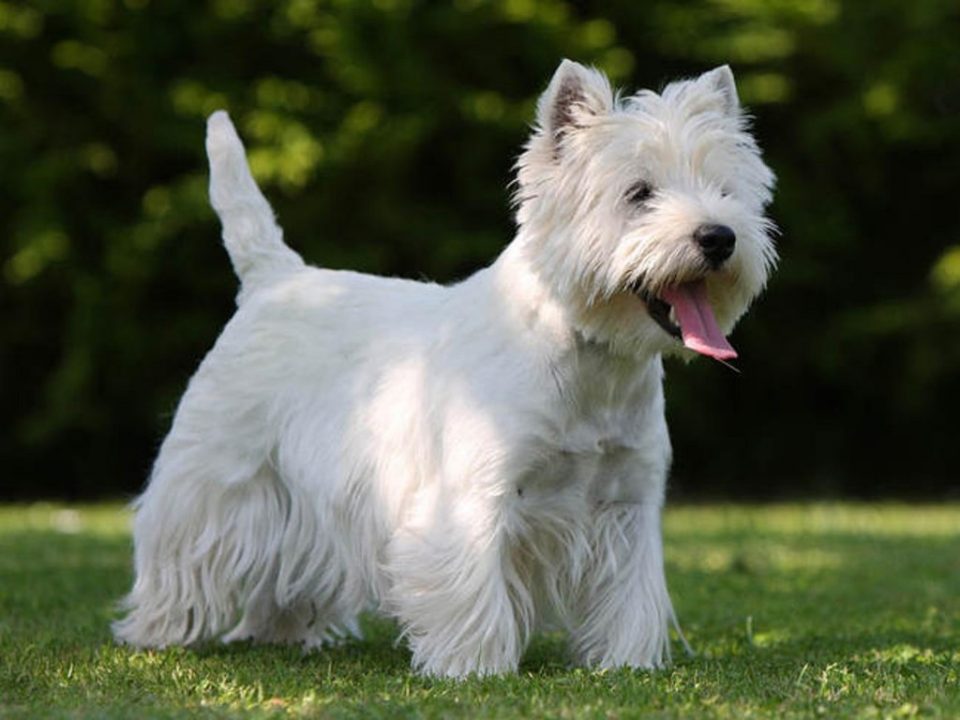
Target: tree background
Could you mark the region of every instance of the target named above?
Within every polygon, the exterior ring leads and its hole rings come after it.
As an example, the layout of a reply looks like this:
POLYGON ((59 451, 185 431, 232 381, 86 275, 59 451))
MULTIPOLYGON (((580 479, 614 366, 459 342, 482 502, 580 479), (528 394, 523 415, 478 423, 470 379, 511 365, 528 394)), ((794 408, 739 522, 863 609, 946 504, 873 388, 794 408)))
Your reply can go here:
POLYGON ((539 93, 563 56, 595 64, 625 88, 653 87, 730 62, 779 186, 771 213, 780 227, 781 266, 763 298, 735 331, 742 376, 707 361, 668 364, 668 409, 676 452, 672 493, 681 497, 875 496, 942 497, 959 493, 960 291, 960 5, 954 0, 690 0, 686 1, 438 0, 0 0, 0 498, 130 495, 141 487, 185 382, 231 314, 236 284, 207 201, 203 119, 215 108, 229 109, 247 143, 254 171, 274 205, 290 242, 310 263, 451 282, 488 263, 513 235, 508 184, 539 93))

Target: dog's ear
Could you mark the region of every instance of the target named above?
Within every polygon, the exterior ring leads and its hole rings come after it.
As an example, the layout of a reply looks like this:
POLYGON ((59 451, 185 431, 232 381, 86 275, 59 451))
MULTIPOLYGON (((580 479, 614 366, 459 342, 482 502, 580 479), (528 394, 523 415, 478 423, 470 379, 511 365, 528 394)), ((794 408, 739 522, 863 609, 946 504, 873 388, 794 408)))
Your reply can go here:
POLYGON ((740 114, 740 103, 733 73, 729 65, 722 65, 703 74, 698 78, 697 82, 706 88, 715 92, 721 104, 720 108, 725 115, 736 116, 740 114))
POLYGON ((537 116, 538 124, 541 134, 558 144, 563 135, 577 128, 585 117, 605 114, 611 110, 614 102, 611 87, 606 77, 598 70, 564 59, 555 72, 550 84, 538 101, 537 116))

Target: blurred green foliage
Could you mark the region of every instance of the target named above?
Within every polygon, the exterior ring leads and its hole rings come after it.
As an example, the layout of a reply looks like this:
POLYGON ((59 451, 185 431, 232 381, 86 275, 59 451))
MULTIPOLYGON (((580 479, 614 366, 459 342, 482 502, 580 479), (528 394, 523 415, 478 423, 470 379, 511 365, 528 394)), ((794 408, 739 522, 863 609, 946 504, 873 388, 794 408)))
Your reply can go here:
POLYGON ((598 65, 628 89, 649 87, 729 61, 780 186, 772 213, 781 228, 782 265, 766 296, 736 332, 743 376, 706 362, 670 366, 668 392, 676 447, 675 492, 719 495, 955 493, 960 454, 954 417, 960 389, 960 7, 955 0, 728 0, 568 2, 561 0, 205 0, 0 0, 0 407, 3 472, 0 495, 91 496, 138 490, 186 380, 230 314, 235 284, 206 195, 203 120, 214 108, 229 108, 247 142, 253 168, 278 212, 290 243, 317 265, 451 281, 488 262, 513 234, 508 202, 512 163, 528 130, 536 97, 562 56, 598 65))

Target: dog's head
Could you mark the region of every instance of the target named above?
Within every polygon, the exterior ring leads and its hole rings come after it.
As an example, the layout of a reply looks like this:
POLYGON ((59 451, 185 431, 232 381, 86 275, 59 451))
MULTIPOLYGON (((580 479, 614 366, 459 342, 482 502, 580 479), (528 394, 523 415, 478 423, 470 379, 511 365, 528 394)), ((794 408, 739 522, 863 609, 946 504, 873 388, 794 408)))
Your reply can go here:
POLYGON ((522 247, 535 271, 572 312, 581 332, 591 339, 612 344, 628 351, 644 347, 660 351, 688 349, 723 360, 736 355, 724 337, 762 289, 777 258, 770 235, 774 226, 764 215, 775 177, 762 160, 739 102, 732 73, 726 65, 689 80, 670 84, 659 94, 646 90, 625 98, 615 95, 602 73, 564 60, 538 103, 537 127, 519 160, 517 203, 522 247))

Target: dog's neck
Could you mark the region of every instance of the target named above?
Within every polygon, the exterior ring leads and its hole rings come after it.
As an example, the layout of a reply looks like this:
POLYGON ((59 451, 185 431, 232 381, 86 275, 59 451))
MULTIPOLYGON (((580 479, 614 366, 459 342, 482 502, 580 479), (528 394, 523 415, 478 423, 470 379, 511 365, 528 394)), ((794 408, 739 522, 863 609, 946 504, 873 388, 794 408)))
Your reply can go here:
MULTIPOLYGON (((498 301, 503 303, 504 317, 518 326, 523 334, 529 336, 532 343, 541 344, 561 356, 575 357, 587 354, 592 356, 607 355, 613 364, 623 367, 630 366, 636 371, 652 363, 660 363, 661 347, 633 342, 625 346, 619 345, 606 334, 604 310, 589 306, 585 301, 566 299, 536 271, 522 240, 518 238, 505 249, 493 265, 487 270, 494 294, 498 301)), ((624 313, 616 312, 614 316, 622 318, 624 313)), ((623 298, 627 303, 632 299, 623 298)))
POLYGON ((644 352, 626 353, 609 342, 585 331, 580 324, 581 317, 556 297, 551 287, 538 276, 523 253, 514 244, 507 248, 489 270, 496 301, 503 303, 496 315, 512 325, 509 336, 522 339, 543 369, 549 368, 547 387, 556 388, 558 404, 554 415, 565 441, 575 442, 568 450, 576 451, 576 438, 588 438, 590 443, 603 442, 615 446, 633 446, 637 433, 646 429, 651 408, 662 413, 663 368, 660 352, 648 349, 644 352))

